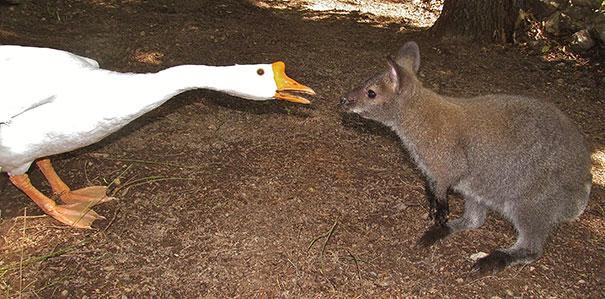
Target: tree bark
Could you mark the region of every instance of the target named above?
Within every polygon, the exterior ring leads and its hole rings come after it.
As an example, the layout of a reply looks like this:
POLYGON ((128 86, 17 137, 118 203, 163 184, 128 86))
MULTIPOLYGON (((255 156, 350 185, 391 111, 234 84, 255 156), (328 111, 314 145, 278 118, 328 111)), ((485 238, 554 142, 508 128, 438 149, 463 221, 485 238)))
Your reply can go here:
POLYGON ((515 25, 520 9, 524 8, 525 4, 525 0, 445 0, 441 14, 430 30, 433 34, 446 39, 454 39, 495 42, 512 42, 515 25))

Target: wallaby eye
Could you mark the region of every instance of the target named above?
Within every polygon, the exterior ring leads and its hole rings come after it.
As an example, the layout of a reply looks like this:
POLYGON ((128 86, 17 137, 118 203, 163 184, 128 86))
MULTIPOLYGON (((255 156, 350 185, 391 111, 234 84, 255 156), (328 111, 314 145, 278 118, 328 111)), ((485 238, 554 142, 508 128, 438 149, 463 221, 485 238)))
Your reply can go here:
POLYGON ((371 99, 372 99, 376 97, 376 92, 370 89, 369 91, 368 89, 367 96, 371 99))
POLYGON ((260 76, 262 76, 264 73, 264 69, 260 68, 257 70, 257 74, 260 76))

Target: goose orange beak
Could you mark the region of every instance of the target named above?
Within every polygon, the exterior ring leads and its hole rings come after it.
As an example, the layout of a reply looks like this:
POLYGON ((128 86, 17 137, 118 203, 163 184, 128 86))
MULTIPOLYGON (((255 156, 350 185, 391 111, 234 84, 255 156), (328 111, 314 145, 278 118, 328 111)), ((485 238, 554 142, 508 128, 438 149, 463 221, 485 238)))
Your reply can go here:
POLYGON ((301 84, 292 79, 286 75, 285 70, 285 62, 279 61, 272 64, 273 74, 274 72, 274 78, 277 88, 274 98, 287 101, 304 104, 310 104, 310 101, 300 96, 290 93, 292 92, 301 93, 310 95, 314 95, 316 94, 311 88, 301 84))

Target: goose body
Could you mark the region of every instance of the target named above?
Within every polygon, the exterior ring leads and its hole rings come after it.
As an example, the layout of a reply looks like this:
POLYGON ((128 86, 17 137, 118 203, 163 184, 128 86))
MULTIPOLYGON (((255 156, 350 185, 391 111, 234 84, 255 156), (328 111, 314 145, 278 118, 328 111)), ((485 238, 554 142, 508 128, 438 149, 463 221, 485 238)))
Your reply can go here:
MULTIPOLYGON (((133 120, 159 106, 176 95, 188 90, 201 88, 220 91, 243 98, 254 100, 282 99, 302 103, 309 103, 306 99, 288 93, 288 91, 297 91, 312 94, 313 90, 286 77, 284 63, 224 66, 184 65, 172 67, 155 73, 123 73, 102 69, 95 60, 56 49, 15 46, 0 46, 0 124, 0 168, 11 176, 11 181, 23 190, 16 179, 24 175, 35 160, 66 152, 95 143, 118 130, 133 120)), ((54 172, 45 158, 42 164, 52 177, 54 172)), ((53 186, 53 192, 59 192, 64 186, 53 186)), ((95 197, 100 196, 101 191, 95 189, 95 197)), ((52 185, 52 180, 47 176, 52 185)))

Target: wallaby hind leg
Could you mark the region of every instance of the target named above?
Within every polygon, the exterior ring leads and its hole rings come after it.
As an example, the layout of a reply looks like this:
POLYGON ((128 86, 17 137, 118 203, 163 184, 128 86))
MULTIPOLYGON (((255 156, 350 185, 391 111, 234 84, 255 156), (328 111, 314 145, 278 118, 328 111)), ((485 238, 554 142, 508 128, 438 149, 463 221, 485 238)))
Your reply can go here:
POLYGON ((478 260, 472 268, 481 274, 496 273, 511 265, 520 264, 526 264, 536 260, 542 255, 544 244, 551 230, 554 225, 548 221, 550 219, 538 219, 541 214, 533 209, 522 211, 518 209, 512 220, 515 227, 518 232, 517 242, 511 247, 506 249, 499 249, 494 251, 487 256, 478 260))
POLYGON ((460 231, 477 228, 484 224, 487 212, 487 208, 477 201, 471 198, 467 198, 464 203, 464 214, 460 217, 447 222, 445 226, 437 224, 428 229, 418 241, 418 245, 426 247, 430 246, 439 240, 444 238, 453 233, 460 231))
POLYGON ((456 219, 450 221, 447 225, 453 233, 460 231, 479 228, 484 224, 486 218, 487 212, 487 207, 475 200, 471 198, 466 198, 464 204, 464 214, 460 217, 456 219))

